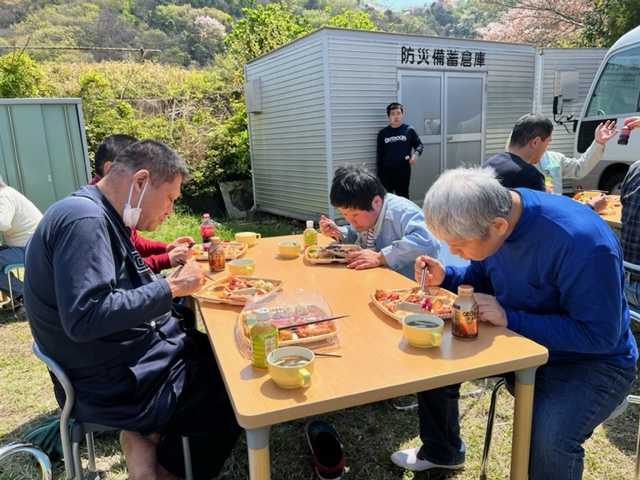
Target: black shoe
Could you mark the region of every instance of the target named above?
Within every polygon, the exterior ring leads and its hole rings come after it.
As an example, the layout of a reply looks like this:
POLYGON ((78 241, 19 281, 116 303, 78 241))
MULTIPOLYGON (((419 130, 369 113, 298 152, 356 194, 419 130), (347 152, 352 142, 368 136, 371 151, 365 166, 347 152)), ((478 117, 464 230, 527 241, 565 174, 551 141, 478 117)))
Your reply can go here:
POLYGON ((310 450, 312 455, 314 468, 318 477, 322 480, 337 480, 341 479, 346 463, 346 458, 344 455, 342 444, 336 431, 332 425, 322 421, 315 420, 308 423, 305 429, 305 433, 310 450))

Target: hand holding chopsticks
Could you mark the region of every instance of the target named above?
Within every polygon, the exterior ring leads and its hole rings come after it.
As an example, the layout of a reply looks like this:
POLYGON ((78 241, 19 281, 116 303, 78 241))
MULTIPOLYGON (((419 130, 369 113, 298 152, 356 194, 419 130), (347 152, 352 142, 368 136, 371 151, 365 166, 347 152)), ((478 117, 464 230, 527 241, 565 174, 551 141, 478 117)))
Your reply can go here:
POLYGON ((445 270, 443 265, 437 260, 428 256, 421 256, 416 259, 415 266, 415 280, 419 283, 419 287, 422 289, 429 286, 437 286, 441 285, 445 277, 445 270))

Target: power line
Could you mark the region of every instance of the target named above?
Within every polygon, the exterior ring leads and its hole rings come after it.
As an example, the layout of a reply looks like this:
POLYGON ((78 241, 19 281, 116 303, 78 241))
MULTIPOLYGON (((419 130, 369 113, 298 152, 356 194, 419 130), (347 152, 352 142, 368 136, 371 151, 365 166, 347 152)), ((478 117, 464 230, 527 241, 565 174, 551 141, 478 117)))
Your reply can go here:
POLYGON ((27 45, 19 46, 0 46, 0 50, 58 50, 81 51, 110 52, 133 52, 140 53, 143 58, 148 53, 161 53, 161 49, 136 48, 114 47, 76 47, 54 46, 31 46, 27 45))

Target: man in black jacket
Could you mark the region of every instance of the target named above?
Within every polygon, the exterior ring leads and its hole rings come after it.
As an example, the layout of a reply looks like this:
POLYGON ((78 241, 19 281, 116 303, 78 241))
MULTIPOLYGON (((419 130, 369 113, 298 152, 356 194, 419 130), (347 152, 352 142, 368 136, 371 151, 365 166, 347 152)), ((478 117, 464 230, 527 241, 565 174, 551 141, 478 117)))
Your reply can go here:
POLYGON ((388 105, 386 110, 390 125, 379 131, 377 139, 377 173, 386 190, 402 197, 409 198, 409 190, 411 171, 411 165, 416 164, 416 154, 421 156, 423 149, 423 144, 413 127, 402 123, 404 112, 403 105, 394 102, 388 105))

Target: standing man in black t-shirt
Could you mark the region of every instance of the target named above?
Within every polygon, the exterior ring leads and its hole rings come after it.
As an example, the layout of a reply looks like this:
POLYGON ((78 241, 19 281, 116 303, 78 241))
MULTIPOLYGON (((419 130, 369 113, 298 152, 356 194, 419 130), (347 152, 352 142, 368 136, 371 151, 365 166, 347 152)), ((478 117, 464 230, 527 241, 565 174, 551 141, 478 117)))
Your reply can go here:
POLYGON ((377 174, 387 191, 409 199, 409 190, 411 171, 411 165, 416 164, 416 155, 422 155, 423 145, 416 131, 410 126, 402 123, 404 112, 403 104, 393 102, 388 105, 386 110, 390 125, 379 131, 377 139, 377 174))
POLYGON ((539 163, 552 139, 553 123, 545 116, 538 114, 526 114, 518 119, 512 131, 510 140, 506 151, 495 155, 486 160, 482 165, 494 169, 501 184, 508 188, 527 188, 545 192, 545 177, 535 165, 539 163))

